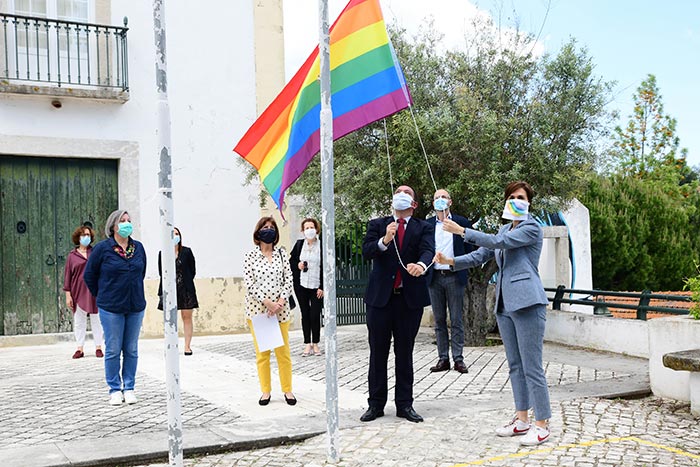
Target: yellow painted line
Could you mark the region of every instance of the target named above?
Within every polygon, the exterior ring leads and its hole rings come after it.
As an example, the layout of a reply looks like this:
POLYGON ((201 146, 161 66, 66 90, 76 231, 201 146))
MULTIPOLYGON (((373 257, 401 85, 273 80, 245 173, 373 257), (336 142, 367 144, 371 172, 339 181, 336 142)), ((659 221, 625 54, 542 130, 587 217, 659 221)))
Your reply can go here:
POLYGON ((655 443, 641 439, 637 437, 618 437, 616 438, 608 438, 599 440, 595 440, 578 443, 560 445, 551 448, 539 449, 495 456, 487 459, 482 459, 454 465, 451 467, 464 467, 472 465, 482 465, 491 462, 503 461, 503 460, 520 458, 533 455, 546 454, 555 451, 578 447, 587 447, 596 445, 629 441, 667 451, 683 456, 695 459, 700 459, 700 455, 693 454, 676 448, 655 443))

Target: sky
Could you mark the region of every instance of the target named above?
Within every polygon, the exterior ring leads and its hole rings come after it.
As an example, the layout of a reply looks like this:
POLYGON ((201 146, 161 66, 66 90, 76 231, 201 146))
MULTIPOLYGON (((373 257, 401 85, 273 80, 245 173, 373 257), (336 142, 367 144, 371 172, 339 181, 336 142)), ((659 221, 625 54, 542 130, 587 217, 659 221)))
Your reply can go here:
MULTIPOLYGON (((520 30, 534 34, 538 38, 534 53, 555 53, 572 37, 587 50, 595 66, 595 73, 605 80, 616 82, 608 110, 618 110, 620 117, 618 124, 625 126, 632 111, 634 92, 648 74, 655 74, 665 113, 676 118, 680 147, 688 149, 688 164, 700 168, 700 132, 697 127, 700 122, 700 0, 485 0, 380 0, 387 24, 396 22, 410 32, 416 32, 429 19, 433 19, 436 29, 443 34, 446 47, 461 48, 472 18, 478 15, 490 15, 498 24, 512 26, 517 23, 520 30)), ((291 78, 318 42, 318 0, 284 0, 285 64, 287 79, 291 78)), ((331 25, 348 0, 328 0, 331 25)))

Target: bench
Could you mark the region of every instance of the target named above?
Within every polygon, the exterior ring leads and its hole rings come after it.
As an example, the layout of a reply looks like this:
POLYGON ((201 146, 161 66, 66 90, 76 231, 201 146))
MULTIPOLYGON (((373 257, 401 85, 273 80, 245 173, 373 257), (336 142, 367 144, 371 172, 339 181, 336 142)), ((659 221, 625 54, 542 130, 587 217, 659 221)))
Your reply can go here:
POLYGON ((663 363, 665 367, 679 371, 686 371, 690 372, 689 379, 690 391, 691 413, 696 416, 700 416, 700 349, 688 350, 668 353, 663 356, 663 363))

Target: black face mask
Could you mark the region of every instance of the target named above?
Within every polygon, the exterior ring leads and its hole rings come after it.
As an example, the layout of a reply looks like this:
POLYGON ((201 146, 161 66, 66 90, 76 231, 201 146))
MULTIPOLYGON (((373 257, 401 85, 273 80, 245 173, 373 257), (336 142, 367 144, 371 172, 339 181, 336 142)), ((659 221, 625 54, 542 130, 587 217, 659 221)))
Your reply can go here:
POLYGON ((259 230, 257 235, 259 240, 264 243, 269 244, 274 243, 276 236, 276 231, 273 227, 259 230))

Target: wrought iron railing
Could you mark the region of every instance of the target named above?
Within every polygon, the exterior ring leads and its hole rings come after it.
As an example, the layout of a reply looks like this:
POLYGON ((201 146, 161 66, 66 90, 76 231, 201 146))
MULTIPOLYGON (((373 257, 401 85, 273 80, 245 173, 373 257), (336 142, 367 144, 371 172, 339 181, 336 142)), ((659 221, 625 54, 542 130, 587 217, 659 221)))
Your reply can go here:
POLYGON ((64 85, 109 88, 128 90, 128 75, 127 18, 124 18, 124 27, 55 20, 47 18, 0 13, 0 49, 3 55, 0 59, 0 79, 34 83, 52 83, 60 86, 64 85))

